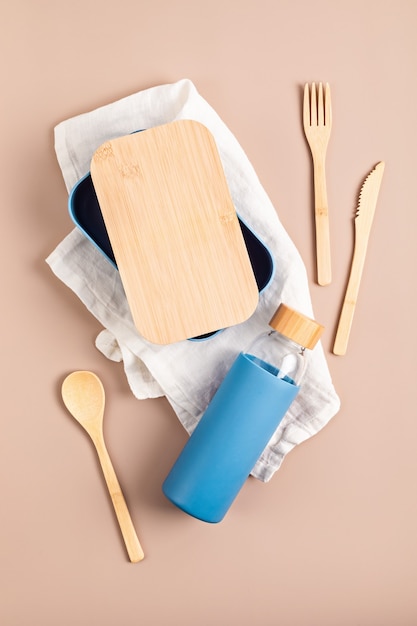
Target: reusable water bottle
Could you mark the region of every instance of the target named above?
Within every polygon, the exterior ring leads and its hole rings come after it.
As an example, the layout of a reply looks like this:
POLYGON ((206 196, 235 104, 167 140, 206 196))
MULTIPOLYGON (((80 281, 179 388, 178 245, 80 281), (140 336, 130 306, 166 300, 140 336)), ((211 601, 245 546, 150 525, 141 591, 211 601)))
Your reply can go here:
POLYGON ((305 350, 314 348, 324 329, 320 324, 282 303, 272 318, 266 331, 256 338, 246 351, 239 354, 220 386, 161 487, 168 499, 188 514, 207 522, 215 523, 222 520, 297 394, 305 367, 305 350))

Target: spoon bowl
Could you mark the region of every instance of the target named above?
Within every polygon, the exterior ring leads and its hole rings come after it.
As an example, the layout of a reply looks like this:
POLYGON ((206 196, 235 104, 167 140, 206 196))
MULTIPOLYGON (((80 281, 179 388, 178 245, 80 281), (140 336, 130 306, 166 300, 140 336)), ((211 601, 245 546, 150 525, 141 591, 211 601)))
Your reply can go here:
POLYGON ((94 373, 87 371, 76 371, 67 376, 63 382, 61 391, 64 404, 70 413, 80 424, 90 436, 95 446, 124 540, 131 563, 141 561, 144 557, 144 553, 137 536, 124 498, 104 441, 103 428, 103 419, 105 403, 105 394, 103 386, 99 378, 94 373))
POLYGON ((102 428, 105 403, 105 394, 103 386, 98 376, 91 372, 85 371, 76 371, 67 376, 62 385, 62 396, 65 406, 71 414, 85 429, 90 434, 91 430, 96 432, 97 427, 102 428))

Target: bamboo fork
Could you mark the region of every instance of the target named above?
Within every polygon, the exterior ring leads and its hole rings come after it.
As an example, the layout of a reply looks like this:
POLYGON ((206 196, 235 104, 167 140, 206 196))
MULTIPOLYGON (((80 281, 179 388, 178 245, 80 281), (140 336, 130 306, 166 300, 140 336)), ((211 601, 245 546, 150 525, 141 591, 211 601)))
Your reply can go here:
POLYGON ((331 266, 330 241, 325 166, 326 153, 332 125, 332 116, 330 88, 327 82, 323 94, 323 84, 319 83, 317 95, 316 88, 314 81, 311 86, 311 97, 308 83, 304 87, 303 119, 304 131, 312 153, 314 176, 315 218, 317 273, 317 280, 320 285, 328 285, 331 281, 331 266))

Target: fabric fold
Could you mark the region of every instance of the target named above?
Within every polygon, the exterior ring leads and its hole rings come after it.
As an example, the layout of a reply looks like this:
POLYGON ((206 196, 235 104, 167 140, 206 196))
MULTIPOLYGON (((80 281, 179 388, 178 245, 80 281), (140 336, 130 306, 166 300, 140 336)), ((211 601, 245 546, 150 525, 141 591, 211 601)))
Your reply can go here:
MULTIPOLYGON (((96 345, 107 359, 122 361, 130 388, 138 399, 166 396, 185 429, 191 433, 235 358, 265 326, 281 301, 310 316, 314 317, 305 268, 300 255, 282 225, 248 158, 234 136, 189 80, 184 78, 176 83, 154 87, 60 123, 55 129, 55 150, 68 192, 89 170, 92 154, 104 141, 139 130, 180 119, 193 119, 205 125, 214 136, 234 204, 238 213, 270 251, 274 259, 275 271, 272 281, 260 295, 258 307, 250 319, 243 323, 227 329, 204 341, 184 341, 165 346, 154 345, 139 336, 134 326, 118 271, 76 227, 46 259, 56 276, 72 290, 105 329, 97 336, 96 345)), ((332 383, 323 349, 320 343, 310 355, 302 389, 251 473, 261 481, 268 481, 279 467, 286 454, 295 446, 318 432, 338 411, 340 402, 332 383)))

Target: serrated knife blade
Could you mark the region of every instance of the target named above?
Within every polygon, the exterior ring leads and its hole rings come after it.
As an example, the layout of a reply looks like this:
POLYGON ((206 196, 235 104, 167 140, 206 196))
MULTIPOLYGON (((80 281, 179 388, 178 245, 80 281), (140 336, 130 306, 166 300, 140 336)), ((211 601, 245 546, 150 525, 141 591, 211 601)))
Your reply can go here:
POLYGON ((333 349, 334 355, 344 355, 346 352, 359 290, 367 249, 372 224, 381 183, 385 167, 385 163, 381 160, 367 176, 360 191, 355 221, 355 241, 349 279, 340 316, 333 349))

